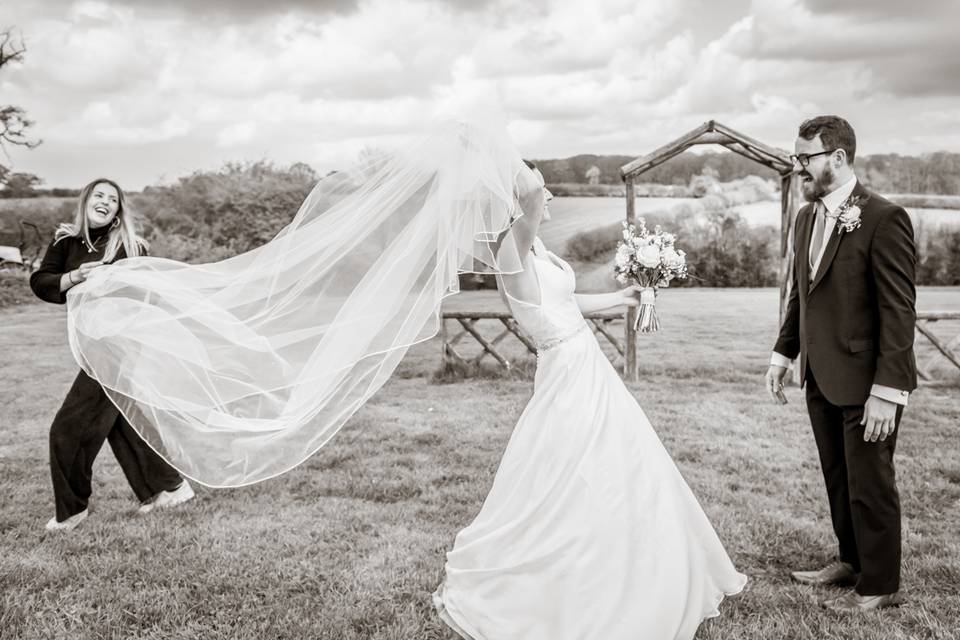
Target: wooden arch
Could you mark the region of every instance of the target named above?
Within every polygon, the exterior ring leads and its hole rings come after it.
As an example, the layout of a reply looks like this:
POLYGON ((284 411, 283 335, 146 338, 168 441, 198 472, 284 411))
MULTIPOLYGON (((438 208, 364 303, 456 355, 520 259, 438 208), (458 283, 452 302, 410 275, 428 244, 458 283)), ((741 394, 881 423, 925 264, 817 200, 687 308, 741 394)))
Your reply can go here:
MULTIPOLYGON (((779 174, 781 182, 781 235, 780 258, 780 313, 782 317, 790 293, 789 289, 792 264, 792 249, 794 224, 800 207, 800 183, 793 173, 793 164, 789 158, 788 152, 765 144, 717 122, 711 120, 646 155, 638 158, 623 166, 620 171, 626 187, 626 219, 630 224, 636 221, 634 194, 634 184, 640 175, 695 145, 708 144, 717 144, 774 170, 779 174)), ((631 308, 628 312, 626 326, 626 348, 624 374, 627 379, 633 380, 637 379, 636 337, 633 327, 635 310, 631 308)))

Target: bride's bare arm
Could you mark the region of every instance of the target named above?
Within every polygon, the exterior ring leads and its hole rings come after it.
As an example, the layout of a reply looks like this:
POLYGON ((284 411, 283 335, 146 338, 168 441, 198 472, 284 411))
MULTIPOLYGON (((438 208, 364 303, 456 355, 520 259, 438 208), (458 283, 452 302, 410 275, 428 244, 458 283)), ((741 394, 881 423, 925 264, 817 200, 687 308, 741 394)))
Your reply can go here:
MULTIPOLYGON (((514 274, 504 274, 498 278, 498 285, 516 299, 534 304, 540 304, 539 284, 535 272, 531 250, 542 219, 545 203, 545 194, 542 182, 533 171, 521 171, 517 178, 518 201, 522 214, 507 233, 512 233, 512 239, 524 270, 514 274)), ((500 238, 498 252, 502 247, 504 238, 500 238)))
POLYGON ((630 286, 618 291, 595 294, 576 294, 575 298, 580 309, 581 313, 585 314, 614 308, 623 305, 630 307, 634 307, 639 304, 640 290, 640 286, 630 286))
POLYGON ((533 171, 523 169, 517 175, 517 201, 522 214, 516 220, 513 225, 498 238, 496 250, 499 253, 508 234, 512 235, 512 240, 520 257, 524 258, 526 253, 530 251, 542 220, 545 201, 545 194, 542 182, 533 171))

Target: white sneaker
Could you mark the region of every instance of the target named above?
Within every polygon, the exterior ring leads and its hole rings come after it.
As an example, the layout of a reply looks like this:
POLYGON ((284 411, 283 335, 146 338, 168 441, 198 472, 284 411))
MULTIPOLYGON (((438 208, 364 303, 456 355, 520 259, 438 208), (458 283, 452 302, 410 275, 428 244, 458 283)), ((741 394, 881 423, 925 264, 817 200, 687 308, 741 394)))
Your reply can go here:
POLYGON ((88 515, 88 510, 86 509, 76 514, 61 522, 57 521, 56 517, 50 519, 45 526, 46 530, 51 531, 69 531, 77 527, 88 515))
POLYGON ((194 498, 195 494, 187 480, 184 480, 178 488, 172 491, 163 491, 155 498, 151 504, 156 508, 168 508, 177 506, 186 502, 194 498))

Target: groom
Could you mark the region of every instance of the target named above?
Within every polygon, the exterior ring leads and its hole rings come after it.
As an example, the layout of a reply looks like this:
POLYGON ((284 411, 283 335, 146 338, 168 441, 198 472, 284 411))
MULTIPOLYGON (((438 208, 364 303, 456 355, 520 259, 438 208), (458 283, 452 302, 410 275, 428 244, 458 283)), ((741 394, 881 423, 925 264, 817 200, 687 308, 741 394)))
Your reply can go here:
POLYGON ((852 171, 857 141, 849 122, 837 116, 821 116, 802 123, 795 143, 794 170, 802 180, 803 197, 809 202, 800 210, 796 223, 792 291, 766 377, 768 392, 782 398, 783 379, 792 359, 800 356, 798 374, 806 389, 806 401, 828 494, 833 527, 839 542, 839 560, 818 571, 797 571, 791 575, 799 582, 815 585, 854 584, 856 589, 822 603, 830 609, 852 613, 900 604, 901 517, 893 459, 899 423, 910 392, 916 388, 916 368, 913 348, 915 325, 915 249, 911 221, 904 209, 863 188, 852 171))

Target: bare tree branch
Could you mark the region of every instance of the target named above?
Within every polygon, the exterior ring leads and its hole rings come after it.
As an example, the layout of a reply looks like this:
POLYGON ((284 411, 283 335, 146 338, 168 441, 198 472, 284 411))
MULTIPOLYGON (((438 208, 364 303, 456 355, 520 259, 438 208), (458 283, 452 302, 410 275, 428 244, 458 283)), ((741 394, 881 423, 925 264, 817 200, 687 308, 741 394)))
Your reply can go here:
POLYGON ((9 63, 15 61, 22 61, 23 55, 26 49, 22 36, 19 32, 12 28, 8 28, 0 32, 0 68, 9 63))
POLYGON ((40 140, 31 140, 26 137, 26 129, 33 125, 34 121, 28 119, 25 112, 19 107, 9 106, 0 106, 0 145, 7 143, 33 148, 40 144, 40 140))
MULTIPOLYGON (((9 159, 7 145, 24 146, 28 148, 33 148, 40 144, 40 140, 28 138, 27 131, 34 123, 22 108, 12 105, 0 105, 0 148, 9 159)), ((27 48, 18 29, 11 27, 0 31, 0 69, 9 63, 22 61, 27 48)))

